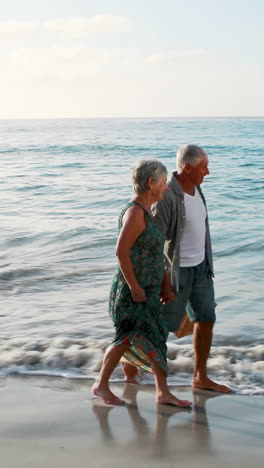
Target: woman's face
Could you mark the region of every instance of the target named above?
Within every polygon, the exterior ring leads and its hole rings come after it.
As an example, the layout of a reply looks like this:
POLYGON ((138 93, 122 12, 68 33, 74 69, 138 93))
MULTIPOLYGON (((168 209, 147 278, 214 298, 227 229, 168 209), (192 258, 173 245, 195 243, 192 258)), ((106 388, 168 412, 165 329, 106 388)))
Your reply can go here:
POLYGON ((151 178, 149 182, 149 189, 150 187, 152 197, 154 202, 161 200, 162 200, 164 193, 168 190, 167 179, 167 174, 163 174, 157 181, 155 181, 151 178))

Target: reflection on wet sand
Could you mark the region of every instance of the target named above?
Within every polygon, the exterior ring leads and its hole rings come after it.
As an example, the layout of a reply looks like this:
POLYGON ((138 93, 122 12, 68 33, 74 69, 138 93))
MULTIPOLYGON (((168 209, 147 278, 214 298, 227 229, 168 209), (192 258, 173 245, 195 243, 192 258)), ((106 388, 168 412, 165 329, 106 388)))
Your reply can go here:
MULTIPOLYGON (((182 454, 187 450, 196 451, 200 454, 213 455, 209 424, 206 412, 206 403, 208 399, 220 396, 219 394, 193 390, 193 405, 192 409, 187 409, 166 405, 156 405, 155 424, 151 428, 149 418, 145 419, 141 414, 138 407, 137 398, 138 392, 145 389, 142 386, 130 384, 125 384, 122 396, 128 402, 125 406, 131 422, 132 434, 128 445, 136 443, 137 447, 144 447, 144 450, 150 450, 152 454, 159 458, 168 457, 169 454, 182 454), (184 412, 187 418, 178 418, 176 417, 184 412)), ((93 411, 98 421, 102 437, 105 442, 114 443, 117 448, 123 445, 118 436, 114 436, 115 425, 110 426, 109 417, 110 412, 117 407, 107 406, 96 400, 93 404, 93 411)))

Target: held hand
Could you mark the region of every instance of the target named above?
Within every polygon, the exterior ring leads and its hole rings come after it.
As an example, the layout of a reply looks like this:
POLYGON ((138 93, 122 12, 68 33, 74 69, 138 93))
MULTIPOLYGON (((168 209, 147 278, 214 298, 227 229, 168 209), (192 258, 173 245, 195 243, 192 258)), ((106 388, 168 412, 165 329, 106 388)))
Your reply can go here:
POLYGON ((169 291, 165 292, 161 291, 161 295, 160 300, 164 306, 165 305, 167 304, 172 300, 177 300, 177 299, 176 295, 172 289, 169 291))
POLYGON ((176 296, 174 291, 170 280, 166 273, 164 273, 162 283, 161 285, 160 300, 164 305, 169 303, 172 300, 176 300, 176 296))
POLYGON ((177 299, 177 297, 174 291, 175 290, 171 290, 171 291, 168 298, 168 302, 170 302, 172 300, 176 301, 177 299))
POLYGON ((132 288, 131 289, 131 295, 134 302, 146 302, 146 297, 144 289, 139 286, 132 288))

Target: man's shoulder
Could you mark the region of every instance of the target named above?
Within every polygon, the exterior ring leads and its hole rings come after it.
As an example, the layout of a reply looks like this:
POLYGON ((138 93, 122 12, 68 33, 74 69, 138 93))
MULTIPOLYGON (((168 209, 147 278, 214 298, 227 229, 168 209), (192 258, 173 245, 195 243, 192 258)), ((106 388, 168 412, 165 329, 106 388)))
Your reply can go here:
POLYGON ((176 197, 175 196, 183 194, 183 191, 181 186, 177 180, 176 175, 178 173, 174 172, 172 175, 171 179, 168 184, 169 190, 164 195, 176 197))

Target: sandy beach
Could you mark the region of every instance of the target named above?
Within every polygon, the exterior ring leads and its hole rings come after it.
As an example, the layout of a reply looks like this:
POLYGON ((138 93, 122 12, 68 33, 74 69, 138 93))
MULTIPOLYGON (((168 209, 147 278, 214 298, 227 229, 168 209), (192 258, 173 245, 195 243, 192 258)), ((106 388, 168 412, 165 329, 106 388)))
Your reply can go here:
POLYGON ((262 396, 230 395, 220 395, 205 391, 193 391, 186 387, 174 387, 173 390, 179 397, 193 400, 193 410, 184 410, 162 405, 156 407, 154 387, 117 383, 111 385, 112 389, 128 403, 121 407, 106 406, 90 395, 91 381, 77 381, 53 378, 35 377, 11 377, 0 380, 1 404, 1 466, 10 468, 67 467, 103 467, 108 466, 125 467, 185 466, 183 467, 217 466, 248 467, 253 468, 262 466, 264 453, 263 444, 264 400, 262 396))

